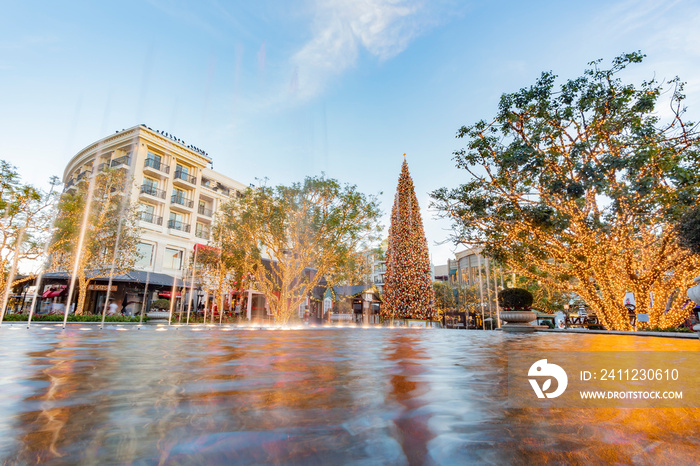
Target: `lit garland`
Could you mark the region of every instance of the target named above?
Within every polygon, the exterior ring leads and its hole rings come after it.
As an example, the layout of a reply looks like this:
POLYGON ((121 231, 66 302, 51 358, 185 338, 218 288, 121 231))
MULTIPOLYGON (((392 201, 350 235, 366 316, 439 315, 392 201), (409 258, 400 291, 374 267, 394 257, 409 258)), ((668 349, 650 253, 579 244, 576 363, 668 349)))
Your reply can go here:
POLYGON ((423 228, 421 215, 412 180, 409 173, 407 163, 404 159, 393 206, 388 239, 384 293, 385 304, 382 311, 385 318, 407 318, 429 320, 435 320, 437 316, 434 307, 434 292, 431 281, 431 269, 428 248, 423 228))

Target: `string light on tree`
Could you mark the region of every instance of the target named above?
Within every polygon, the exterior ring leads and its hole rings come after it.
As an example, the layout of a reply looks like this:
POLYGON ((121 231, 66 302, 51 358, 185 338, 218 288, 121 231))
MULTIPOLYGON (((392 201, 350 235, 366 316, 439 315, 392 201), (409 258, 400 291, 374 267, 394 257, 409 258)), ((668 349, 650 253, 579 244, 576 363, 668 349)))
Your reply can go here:
POLYGON ((382 310, 385 318, 406 318, 428 320, 435 320, 436 316, 434 308, 434 292, 431 281, 431 265, 419 207, 404 153, 404 159, 393 206, 388 239, 384 293, 385 305, 382 310))
POLYGON ((628 310, 623 302, 626 291, 635 293, 636 312, 649 315, 649 327, 672 327, 681 324, 690 312, 684 297, 700 267, 700 257, 680 247, 676 225, 684 213, 699 203, 700 179, 697 170, 700 163, 700 135, 695 126, 683 120, 683 83, 676 79, 660 84, 653 79, 638 86, 623 84, 617 75, 627 66, 642 61, 642 54, 632 53, 616 57, 610 70, 599 69, 599 60, 580 77, 555 88, 555 75, 545 72, 535 85, 501 97, 498 114, 491 122, 482 121, 459 130, 458 137, 467 139, 467 146, 455 153, 458 166, 470 173, 471 180, 454 190, 441 189, 433 193, 437 206, 457 225, 456 241, 484 247, 485 252, 520 274, 554 289, 569 290, 581 297, 607 329, 633 330, 628 310), (659 97, 669 95, 673 117, 663 122, 654 109, 659 97))

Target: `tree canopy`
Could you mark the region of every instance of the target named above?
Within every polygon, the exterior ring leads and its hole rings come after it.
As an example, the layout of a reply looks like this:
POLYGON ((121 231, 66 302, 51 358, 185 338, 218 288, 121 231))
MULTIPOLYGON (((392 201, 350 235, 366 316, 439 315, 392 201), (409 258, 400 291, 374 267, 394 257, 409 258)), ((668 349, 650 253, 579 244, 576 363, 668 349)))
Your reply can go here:
POLYGON ((75 267, 77 276, 79 293, 76 308, 76 314, 82 314, 89 283, 98 278, 127 272, 132 268, 139 255, 137 250, 138 234, 136 206, 128 204, 127 177, 126 171, 117 169, 100 172, 91 176, 88 181, 78 184, 76 189, 64 193, 59 201, 58 210, 50 252, 49 270, 71 273, 75 267), (81 244, 81 231, 84 225, 84 236, 81 244))
MULTIPOLYGON (((40 258, 44 251, 44 246, 51 228, 58 194, 55 188, 61 183, 55 177, 50 180, 50 189, 46 191, 24 183, 14 167, 4 160, 0 160, 0 293, 4 294, 8 284, 9 275, 12 268, 23 261, 32 261, 40 258)), ((0 303, 4 296, 0 296, 0 303)))
POLYGON ((322 177, 308 177, 302 182, 294 183, 289 186, 263 187, 247 190, 239 196, 234 197, 222 207, 217 221, 223 228, 221 246, 224 252, 234 258, 240 275, 248 278, 248 284, 264 294, 277 323, 286 324, 323 278, 331 282, 344 275, 348 266, 363 261, 363 250, 376 240, 379 230, 378 218, 380 214, 377 198, 360 193, 354 185, 341 185, 338 181, 322 177))
POLYGON ((561 290, 574 292, 584 299, 608 329, 631 329, 623 298, 628 290, 636 294, 637 313, 649 313, 651 326, 675 326, 685 318, 684 299, 671 299, 684 294, 700 264, 699 258, 679 246, 675 226, 684 213, 698 204, 700 181, 697 125, 684 119, 683 83, 677 78, 662 84, 653 78, 638 85, 624 83, 620 75, 629 65, 642 62, 643 54, 631 53, 615 58, 610 69, 600 69, 600 60, 591 63, 582 76, 556 86, 556 75, 545 71, 534 85, 501 97, 496 118, 460 128, 456 137, 466 140, 466 147, 454 152, 456 164, 470 175, 466 183, 454 189, 441 188, 433 193, 434 204, 456 224, 455 241, 485 247, 485 253, 510 266, 517 272, 561 290), (669 105, 659 108, 660 99, 669 105))

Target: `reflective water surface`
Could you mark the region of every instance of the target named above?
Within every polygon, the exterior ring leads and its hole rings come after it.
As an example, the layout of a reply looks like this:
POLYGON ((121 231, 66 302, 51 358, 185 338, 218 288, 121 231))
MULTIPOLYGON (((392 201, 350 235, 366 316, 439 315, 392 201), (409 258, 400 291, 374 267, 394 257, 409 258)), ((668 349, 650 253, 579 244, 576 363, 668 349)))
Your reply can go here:
POLYGON ((699 351, 700 341, 622 336, 552 334, 508 335, 496 332, 390 329, 335 329, 267 330, 170 328, 161 332, 150 326, 114 328, 40 326, 30 329, 5 324, 0 330, 0 457, 5 463, 94 464, 378 464, 531 463, 536 462, 688 464, 696 461, 700 447, 700 409, 507 409, 507 354, 524 349, 699 351))

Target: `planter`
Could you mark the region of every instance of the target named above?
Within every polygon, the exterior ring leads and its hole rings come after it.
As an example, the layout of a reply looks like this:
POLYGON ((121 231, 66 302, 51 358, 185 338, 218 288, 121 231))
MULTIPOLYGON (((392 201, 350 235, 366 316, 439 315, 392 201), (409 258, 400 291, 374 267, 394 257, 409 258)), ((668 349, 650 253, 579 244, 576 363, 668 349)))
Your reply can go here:
POLYGON ((152 310, 146 314, 150 320, 165 320, 167 321, 169 317, 169 311, 159 310, 152 310))
POLYGON ((528 332, 533 332, 536 328, 529 323, 535 321, 537 317, 535 313, 530 311, 501 311, 500 318, 504 323, 501 329, 505 332, 519 332, 523 333, 528 332))

